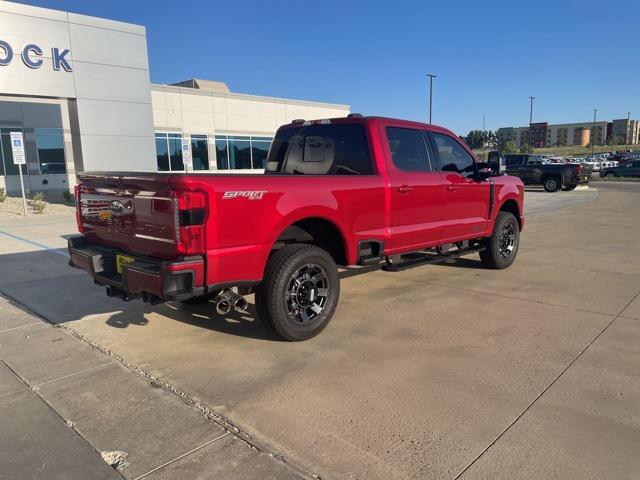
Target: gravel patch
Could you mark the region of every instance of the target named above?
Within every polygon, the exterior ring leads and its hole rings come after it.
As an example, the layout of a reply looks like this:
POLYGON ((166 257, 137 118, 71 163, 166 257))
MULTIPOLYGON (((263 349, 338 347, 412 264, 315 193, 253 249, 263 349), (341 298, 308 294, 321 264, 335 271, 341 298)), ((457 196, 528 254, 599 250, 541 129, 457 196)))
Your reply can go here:
MULTIPOLYGON (((31 200, 27 199, 27 216, 40 216, 45 217, 52 216, 69 215, 73 216, 75 213, 75 206, 71 204, 66 204, 58 202, 51 202, 45 201, 46 205, 43 213, 39 214, 35 212, 31 200)), ((22 199, 21 197, 7 197, 4 202, 0 202, 0 219, 11 219, 24 217, 22 199)))

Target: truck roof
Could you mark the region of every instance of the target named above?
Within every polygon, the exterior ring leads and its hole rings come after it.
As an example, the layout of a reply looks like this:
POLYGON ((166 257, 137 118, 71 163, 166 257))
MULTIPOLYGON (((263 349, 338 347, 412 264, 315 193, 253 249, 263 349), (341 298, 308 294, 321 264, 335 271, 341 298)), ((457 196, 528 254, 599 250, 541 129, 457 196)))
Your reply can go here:
POLYGON ((363 124, 371 122, 391 122, 397 125, 402 126, 425 129, 438 132, 446 133, 457 137, 457 135, 451 131, 438 125, 396 118, 379 116, 365 116, 358 114, 349 114, 348 116, 322 119, 308 120, 300 119, 294 120, 290 123, 281 126, 279 129, 289 128, 312 125, 333 124, 356 124, 360 123, 363 124))

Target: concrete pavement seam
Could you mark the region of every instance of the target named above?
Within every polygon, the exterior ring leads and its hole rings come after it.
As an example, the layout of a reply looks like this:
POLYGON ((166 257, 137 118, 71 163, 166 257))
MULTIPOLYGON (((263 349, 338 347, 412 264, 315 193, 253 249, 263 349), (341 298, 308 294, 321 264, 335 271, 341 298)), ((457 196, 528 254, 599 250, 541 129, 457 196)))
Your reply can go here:
MULTIPOLYGON (((266 453, 289 468, 301 477, 308 479, 320 479, 318 475, 254 439, 248 433, 243 431, 225 417, 216 413, 200 401, 193 399, 188 393, 181 390, 171 384, 160 379, 140 368, 127 362, 120 356, 96 343, 67 325, 54 323, 39 313, 34 311, 23 303, 0 289, 0 293, 21 309, 34 316, 43 320, 55 328, 60 328, 91 347, 112 358, 135 375, 145 378, 166 391, 176 396, 186 405, 193 408, 207 419, 227 430, 233 432, 238 439, 246 443, 248 447, 258 452, 266 453)), ((28 384, 22 379, 23 383, 28 384)))
POLYGON ((639 290, 631 299, 605 326, 559 373, 529 404, 494 440, 490 443, 460 472, 456 476, 453 480, 457 480, 474 464, 494 445, 505 435, 507 431, 519 421, 533 406, 562 376, 601 336, 613 323, 616 319, 620 318, 625 309, 640 296, 639 290))
POLYGON ((43 322, 39 321, 41 322, 36 322, 11 328, 3 330, 0 331, 0 334, 7 332, 14 331, 20 329, 43 324, 43 322))
MULTIPOLYGON (((453 289, 460 291, 464 291, 487 295, 514 300, 517 300, 529 303, 564 308, 584 313, 599 314, 597 315, 609 316, 613 314, 610 312, 601 312, 565 305, 533 300, 496 293, 488 293, 488 292, 470 288, 454 286, 436 282, 427 282, 427 284, 453 289)), ((424 282, 420 282, 410 279, 406 279, 418 283, 424 284, 424 282)))
POLYGON ((97 366, 92 367, 76 372, 66 375, 34 385, 30 388, 37 389, 45 385, 61 380, 85 373, 113 364, 117 364, 117 362, 113 360, 105 363, 97 366))
POLYGON ((231 432, 228 431, 223 434, 183 454, 143 474, 135 478, 135 480, 140 480, 157 471, 193 453, 229 435, 231 432))
MULTIPOLYGON (((10 371, 50 409, 53 413, 56 416, 69 428, 84 442, 88 445, 90 449, 96 453, 101 460, 102 458, 101 452, 97 451, 94 447, 82 434, 75 426, 72 422, 64 418, 39 392, 30 385, 28 381, 24 378, 10 365, 6 363, 3 359, 2 361, 10 371)), ((118 475, 124 479, 124 477, 120 471, 114 468, 112 468, 118 475)))

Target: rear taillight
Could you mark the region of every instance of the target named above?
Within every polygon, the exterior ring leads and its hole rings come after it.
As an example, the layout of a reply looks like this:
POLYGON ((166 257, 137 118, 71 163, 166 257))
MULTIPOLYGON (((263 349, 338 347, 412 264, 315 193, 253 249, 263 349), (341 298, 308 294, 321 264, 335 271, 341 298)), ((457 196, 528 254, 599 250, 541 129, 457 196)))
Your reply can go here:
POLYGON ((206 193, 199 191, 177 191, 172 194, 173 198, 175 231, 175 237, 177 249, 177 253, 184 256, 200 254, 204 254, 206 250, 205 235, 205 225, 207 213, 206 198, 206 193))
POLYGON ((578 175, 582 172, 583 166, 579 164, 577 165, 576 166, 576 174, 578 174, 578 175))
POLYGON ((84 226, 82 220, 81 196, 81 185, 77 183, 74 187, 74 194, 76 206, 76 218, 78 231, 81 233, 84 233, 84 226))

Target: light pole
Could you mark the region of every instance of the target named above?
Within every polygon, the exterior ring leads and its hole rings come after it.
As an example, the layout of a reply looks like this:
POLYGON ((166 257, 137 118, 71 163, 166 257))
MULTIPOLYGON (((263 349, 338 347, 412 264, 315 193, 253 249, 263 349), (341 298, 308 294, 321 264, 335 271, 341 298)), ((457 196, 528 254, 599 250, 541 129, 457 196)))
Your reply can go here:
POLYGON ((625 142, 625 153, 626 153, 628 149, 630 129, 630 112, 628 112, 627 123, 626 127, 625 142))
POLYGON ((595 133, 596 121, 597 109, 594 109, 594 114, 592 131, 591 148, 591 155, 593 158, 594 153, 595 133))
POLYGON ((533 148, 532 143, 532 126, 531 128, 532 122, 533 106, 533 102, 535 98, 536 97, 530 96, 530 113, 529 132, 529 146, 531 149, 533 148))
POLYGON ((486 161, 486 156, 487 138, 485 138, 486 132, 486 121, 485 114, 483 114, 483 128, 482 132, 483 148, 483 157, 486 161))
POLYGON ((433 123, 432 122, 432 96, 433 90, 432 86, 433 78, 436 78, 436 75, 432 74, 428 74, 426 75, 429 79, 429 124, 433 123))

